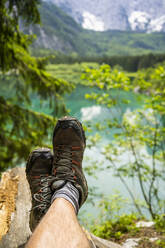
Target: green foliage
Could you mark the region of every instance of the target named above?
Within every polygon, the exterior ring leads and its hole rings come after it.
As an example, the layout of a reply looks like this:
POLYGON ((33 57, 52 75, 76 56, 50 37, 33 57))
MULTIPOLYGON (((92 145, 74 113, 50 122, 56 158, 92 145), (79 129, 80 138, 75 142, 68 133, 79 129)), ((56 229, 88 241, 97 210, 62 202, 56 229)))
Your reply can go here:
POLYGON ((111 220, 115 221, 121 216, 123 211, 126 206, 128 207, 129 203, 128 199, 124 198, 121 195, 117 190, 114 194, 108 197, 102 196, 102 199, 100 200, 98 205, 100 210, 100 215, 99 217, 100 223, 104 222, 107 220, 111 220))
POLYGON ((60 78, 70 83, 70 84, 74 84, 75 86, 83 83, 83 81, 81 78, 82 73, 86 70, 84 69, 88 67, 93 68, 98 68, 98 64, 96 63, 86 63, 82 62, 84 63, 77 63, 69 65, 70 64, 51 64, 47 65, 46 70, 53 76, 57 76, 55 77, 60 78))
POLYGON ((159 238, 156 242, 157 245, 161 248, 165 248, 165 240, 161 240, 159 238))
POLYGON ((158 231, 160 231, 165 232, 165 214, 161 215, 156 216, 155 221, 155 226, 158 231))
POLYGON ((91 225, 90 229, 95 235, 105 239, 109 239, 112 238, 116 240, 120 239, 121 238, 123 234, 128 233, 133 235, 140 230, 136 227, 136 223, 138 219, 137 215, 132 213, 132 214, 127 215, 122 213, 123 209, 127 206, 128 206, 128 200, 125 199, 118 193, 115 194, 109 197, 103 197, 101 201, 99 202, 100 214, 97 219, 97 221, 91 225))
MULTIPOLYGON (((99 210, 99 215, 98 213, 97 218, 93 219, 90 224, 90 215, 87 220, 87 216, 86 216, 82 219, 81 220, 82 224, 86 226, 86 228, 90 229, 91 232, 95 234, 95 235, 105 239, 110 239, 117 240, 121 238, 125 233, 128 233, 133 235, 137 233, 139 229, 136 227, 135 223, 137 222, 138 218, 136 214, 123 214, 125 208, 128 207, 128 200, 124 198, 117 192, 114 192, 116 193, 112 195, 107 197, 103 196, 101 196, 101 200, 97 202, 99 210)), ((95 199, 95 203, 96 205, 96 201, 95 199)))
POLYGON ((53 50, 41 49, 36 49, 32 52, 34 53, 38 56, 43 56, 44 54, 48 56, 54 54, 54 58, 53 56, 48 57, 48 61, 51 63, 56 64, 70 64, 86 62, 95 62, 99 64, 107 64, 120 70, 120 71, 124 70, 130 72, 135 72, 144 68, 148 68, 164 61, 165 61, 165 54, 157 54, 151 53, 143 55, 135 55, 137 56, 127 55, 123 56, 123 55, 112 56, 104 55, 99 56, 95 55, 91 56, 82 56, 78 55, 76 56, 64 54, 53 50))
MULTIPOLYGON (((58 115, 59 104, 61 103, 61 98, 64 93, 68 92, 72 89, 72 85, 63 80, 57 79, 49 73, 45 71, 45 58, 36 58, 29 55, 28 47, 32 40, 31 36, 26 35, 20 31, 19 26, 20 21, 27 25, 41 22, 38 10, 38 5, 40 1, 26 1, 19 0, 15 1, 9 0, 2 0, 0 3, 0 59, 0 85, 2 92, 0 95, 0 144, 1 148, 0 155, 0 171, 2 171, 19 163, 20 164, 27 156, 32 147, 45 144, 45 140, 48 136, 50 129, 55 123, 56 119, 46 115, 31 110, 31 98, 32 92, 38 95, 42 100, 45 99, 52 104, 54 115, 58 115)), ((66 107, 62 107, 63 113, 66 107)))
POLYGON ((165 133, 164 123, 165 107, 165 93, 164 89, 165 81, 165 68, 163 64, 151 69, 149 74, 147 70, 147 77, 143 75, 146 72, 139 72, 140 76, 132 83, 125 73, 121 72, 116 69, 112 70, 108 65, 101 66, 98 70, 89 68, 84 75, 84 79, 88 80, 90 87, 96 87, 101 91, 86 95, 87 99, 94 100, 97 104, 102 105, 108 109, 110 113, 110 117, 107 121, 107 132, 112 133, 113 137, 105 148, 103 153, 109 162, 108 168, 113 169, 115 175, 120 178, 120 179, 128 191, 136 208, 140 215, 143 215, 143 207, 139 205, 133 191, 128 185, 127 180, 129 178, 138 180, 142 195, 145 203, 145 207, 148 211, 153 219, 159 214, 164 213, 164 196, 162 189, 165 182, 164 171, 164 163, 165 145, 164 141, 165 133), (123 105, 129 106, 130 100, 121 98, 121 94, 124 92, 130 92, 137 91, 136 89, 146 94, 143 109, 137 109, 124 111, 123 105), (128 159, 123 160, 122 156, 127 154, 128 159), (114 113, 114 106, 116 110, 114 113))
POLYGON ((123 234, 130 233, 128 234, 135 235, 139 230, 140 229, 136 227, 136 223, 137 219, 136 215, 132 214, 128 215, 123 215, 119 217, 118 218, 118 219, 114 221, 110 220, 105 221, 105 222, 100 225, 98 225, 94 226, 92 230, 91 230, 95 235, 105 239, 109 239, 112 238, 116 240, 120 239, 121 238, 123 234))
POLYGON ((0 31, 1 29, 0 38, 0 67, 3 71, 7 71, 11 69, 16 68, 17 63, 19 59, 20 58, 16 57, 18 48, 22 48, 22 49, 26 50, 29 43, 30 43, 31 37, 29 37, 20 32, 18 24, 18 21, 21 17, 25 22, 26 24, 31 23, 39 23, 40 21, 39 13, 37 7, 37 6, 40 1, 38 1, 32 0, 30 5, 28 0, 22 1, 12 1, 2 0, 0 3, 0 31))
POLYGON ((15 104, 11 104, 9 101, 5 101, 1 96, 0 99, 0 129, 2 130, 0 134, 0 140, 1 148, 0 152, 1 166, 1 171, 5 170, 9 166, 11 167, 12 165, 19 164, 23 162, 22 158, 26 159, 29 152, 34 146, 43 146, 46 142, 43 137, 48 137, 49 132, 53 127, 55 121, 52 117, 23 108, 15 104))

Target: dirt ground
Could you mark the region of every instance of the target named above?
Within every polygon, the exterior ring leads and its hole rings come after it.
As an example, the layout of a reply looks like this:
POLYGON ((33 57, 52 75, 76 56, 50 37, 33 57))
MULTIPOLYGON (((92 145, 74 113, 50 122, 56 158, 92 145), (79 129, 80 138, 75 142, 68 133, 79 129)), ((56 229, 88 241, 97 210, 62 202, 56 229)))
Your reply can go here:
POLYGON ((12 214, 15 210, 15 205, 18 188, 18 182, 19 178, 11 171, 12 172, 3 173, 0 183, 0 240, 1 240, 3 235, 4 235, 8 232, 11 220, 12 214))
POLYGON ((116 239, 111 240, 111 241, 119 243, 120 245, 124 244, 127 240, 132 239, 138 239, 140 240, 136 242, 139 244, 135 247, 140 248, 165 248, 165 235, 164 231, 157 231, 155 227, 153 226, 149 227, 143 227, 139 228, 139 231, 134 234, 135 235, 128 233, 124 234, 120 239, 121 240, 114 240, 116 239))

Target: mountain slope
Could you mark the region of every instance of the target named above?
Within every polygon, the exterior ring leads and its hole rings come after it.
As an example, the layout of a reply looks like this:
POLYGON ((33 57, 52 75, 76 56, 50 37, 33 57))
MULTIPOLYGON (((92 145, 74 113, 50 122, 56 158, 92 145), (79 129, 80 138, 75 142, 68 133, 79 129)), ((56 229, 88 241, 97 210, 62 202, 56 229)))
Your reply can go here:
POLYGON ((42 26, 36 26, 31 28, 31 33, 35 33, 36 34, 38 38, 35 44, 38 48, 38 46, 44 48, 54 49, 65 52, 70 51, 74 48, 76 49, 77 44, 82 43, 79 39, 79 34, 81 31, 81 26, 74 21, 71 17, 67 15, 57 7, 53 4, 51 4, 43 3, 40 9, 41 18, 42 22, 42 26))
POLYGON ((40 9, 41 17, 43 25, 30 28, 30 33, 36 33, 38 37, 35 43, 35 47, 42 48, 54 49, 66 53, 74 53, 85 56, 98 55, 129 55, 146 53, 153 52, 165 52, 165 33, 159 33, 151 34, 139 33, 127 31, 128 32, 120 31, 113 31, 97 32, 93 31, 85 30, 78 24, 69 16, 64 13, 63 11, 53 4, 44 2, 40 9))
POLYGON ((129 30, 152 31, 165 31, 165 0, 103 0, 91 0, 93 1, 83 0, 79 1, 75 0, 46 0, 52 2, 64 10, 68 14, 72 16, 76 21, 86 28, 103 31, 101 30, 129 30), (98 21, 98 25, 97 27, 92 20, 98 21))

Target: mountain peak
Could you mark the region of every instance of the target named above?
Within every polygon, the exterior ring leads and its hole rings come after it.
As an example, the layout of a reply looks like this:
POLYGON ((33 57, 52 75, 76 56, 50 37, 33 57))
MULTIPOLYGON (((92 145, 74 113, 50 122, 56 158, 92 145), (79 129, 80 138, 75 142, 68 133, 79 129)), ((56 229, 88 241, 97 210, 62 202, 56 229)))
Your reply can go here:
POLYGON ((165 31, 165 1, 163 0, 108 0, 91 0, 93 1, 83 0, 79 1, 75 0, 46 0, 52 2, 58 6, 64 11, 68 14, 72 16, 83 28, 87 29, 91 29, 96 31, 115 30, 128 30, 148 32, 157 31, 165 31))
POLYGON ((98 17, 90 13, 91 12, 84 11, 82 15, 83 17, 83 21, 82 26, 84 29, 88 29, 96 31, 103 31, 105 30, 105 26, 103 20, 102 22, 101 18, 98 17))

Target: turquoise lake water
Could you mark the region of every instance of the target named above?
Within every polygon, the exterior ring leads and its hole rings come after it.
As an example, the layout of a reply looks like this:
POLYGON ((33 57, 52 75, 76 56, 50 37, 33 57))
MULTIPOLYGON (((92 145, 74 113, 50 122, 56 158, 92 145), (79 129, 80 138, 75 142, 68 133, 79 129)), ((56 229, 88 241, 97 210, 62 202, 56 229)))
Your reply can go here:
MULTIPOLYGON (((70 114, 78 118, 83 122, 88 121, 91 127, 99 120, 103 125, 105 119, 110 119, 114 117, 121 118, 123 114, 128 113, 135 109, 141 108, 143 104, 143 96, 117 91, 112 93, 113 97, 119 100, 119 104, 115 107, 110 110, 107 109, 98 105, 94 102, 85 99, 84 97, 85 93, 93 91, 93 90, 80 85, 76 89, 71 95, 66 97, 67 107, 71 110, 70 114), (122 99, 124 98, 131 101, 129 105, 122 104, 122 99)), ((97 173, 97 179, 91 176, 87 176, 89 187, 96 186, 97 188, 96 192, 105 194, 106 196, 113 195, 116 190, 120 191, 121 195, 125 198, 129 197, 128 193, 119 178, 115 177, 112 171, 100 169, 97 173)), ((102 138, 100 142, 96 146, 89 149, 87 148, 85 152, 85 157, 89 158, 88 162, 84 159, 83 166, 88 166, 93 161, 97 161, 104 169, 108 164, 108 160, 107 162, 102 154, 103 148, 113 137, 113 133, 108 133, 107 131, 103 131, 99 133, 102 138)), ((141 198, 141 195, 139 187, 138 182, 133 180, 127 180, 128 184, 137 198, 141 198)), ((88 204, 83 207, 89 214, 93 214, 95 217, 98 212, 97 201, 98 200, 94 199, 95 205, 88 204)), ((125 153, 120 159, 127 161, 131 154, 125 153)), ((93 130, 93 135, 95 132, 93 130)), ((129 211, 129 208, 126 209, 129 211)))
MULTIPOLYGON (((133 110, 141 108, 143 104, 143 96, 135 94, 122 92, 120 91, 112 92, 113 97, 118 100, 119 104, 109 110, 104 107, 98 105, 94 102, 85 99, 84 94, 92 92, 98 90, 94 89, 91 89, 81 85, 80 85, 69 95, 65 96, 65 102, 69 110, 70 108, 70 115, 75 117, 84 122, 88 121, 88 126, 93 127, 95 123, 99 121, 104 124, 105 119, 110 119, 115 117, 120 119, 124 113, 129 113, 133 110), (130 104, 127 105, 122 103, 123 98, 130 100, 130 104)), ((120 179, 114 176, 112 171, 103 169, 109 164, 107 162, 102 154, 103 148, 113 137, 113 131, 110 133, 106 131, 103 131, 98 134, 102 137, 100 142, 94 147, 90 149, 86 147, 84 158, 83 167, 89 166, 93 162, 100 164, 101 168, 96 174, 97 178, 90 176, 86 175, 89 187, 97 187, 96 193, 103 194, 107 196, 113 195, 117 189, 124 198, 129 198, 128 193, 123 185, 120 180, 120 179)), ((97 206, 98 202, 98 198, 93 198, 94 206, 89 203, 84 204, 80 213, 86 211, 86 216, 91 215, 96 216, 99 210, 97 206)), ((126 179, 128 184, 132 190, 135 197, 141 199, 142 197, 139 186, 138 182, 135 180, 126 179)), ((46 113, 51 112, 47 103, 45 103, 40 110, 46 113)), ((126 152, 119 160, 126 161, 130 158, 130 154, 126 152)), ((39 101, 34 101, 34 109, 38 110, 39 106, 39 101)), ((128 207, 126 211, 129 212, 130 207, 128 207)), ((95 135, 95 130, 91 133, 95 135)), ((88 137, 87 140, 88 143, 88 137)))

